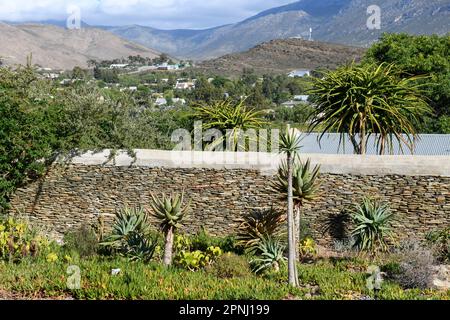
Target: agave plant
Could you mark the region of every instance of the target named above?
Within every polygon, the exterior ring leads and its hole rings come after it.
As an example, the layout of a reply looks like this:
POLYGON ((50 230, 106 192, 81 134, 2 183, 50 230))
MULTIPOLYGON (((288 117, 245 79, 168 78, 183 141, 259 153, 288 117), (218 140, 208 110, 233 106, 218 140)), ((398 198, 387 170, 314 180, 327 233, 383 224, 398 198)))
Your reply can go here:
POLYGON ((274 270, 275 272, 279 272, 281 266, 285 265, 287 258, 283 255, 286 249, 286 245, 282 244, 280 240, 275 239, 271 237, 264 237, 258 246, 258 250, 259 254, 258 257, 252 260, 251 263, 254 267, 255 273, 259 273, 268 270, 274 270))
POLYGON ((149 235, 149 226, 148 217, 142 208, 132 208, 125 207, 124 209, 116 213, 111 235, 105 239, 105 241, 99 244, 116 252, 121 255, 128 257, 132 261, 136 260, 149 261, 153 256, 157 243, 157 238, 151 238, 149 235))
POLYGON ((163 260, 164 265, 168 266, 172 264, 173 256, 173 246, 175 230, 180 227, 180 223, 187 213, 188 212, 190 203, 184 206, 183 207, 184 197, 184 192, 180 196, 179 194, 168 197, 164 194, 160 199, 151 194, 152 200, 150 204, 152 210, 151 214, 159 220, 161 229, 165 234, 165 248, 163 260))
POLYGON ((373 253, 378 250, 386 251, 387 247, 386 238, 390 237, 392 232, 390 225, 393 215, 388 205, 376 201, 370 198, 364 198, 361 204, 356 205, 354 210, 352 213, 352 217, 356 226, 352 233, 355 240, 354 246, 361 251, 369 251, 373 253))
POLYGON ((240 224, 237 239, 240 246, 246 248, 247 252, 252 253, 256 251, 261 241, 267 237, 280 238, 283 233, 282 227, 285 217, 282 213, 271 208, 272 209, 260 210, 254 210, 248 215, 243 217, 240 224))

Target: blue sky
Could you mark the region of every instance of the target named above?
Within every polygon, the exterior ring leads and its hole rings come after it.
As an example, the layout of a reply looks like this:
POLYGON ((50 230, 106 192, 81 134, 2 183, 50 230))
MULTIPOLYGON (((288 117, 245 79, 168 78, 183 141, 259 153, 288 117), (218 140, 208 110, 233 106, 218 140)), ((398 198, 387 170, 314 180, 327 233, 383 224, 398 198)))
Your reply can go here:
POLYGON ((70 0, 0 0, 0 20, 15 21, 34 21, 54 19, 65 20, 68 15, 67 10, 68 6, 75 5, 80 8, 82 20, 93 25, 116 25, 137 24, 150 26, 165 29, 188 28, 206 28, 239 21, 266 9, 294 2, 296 0, 70 0))

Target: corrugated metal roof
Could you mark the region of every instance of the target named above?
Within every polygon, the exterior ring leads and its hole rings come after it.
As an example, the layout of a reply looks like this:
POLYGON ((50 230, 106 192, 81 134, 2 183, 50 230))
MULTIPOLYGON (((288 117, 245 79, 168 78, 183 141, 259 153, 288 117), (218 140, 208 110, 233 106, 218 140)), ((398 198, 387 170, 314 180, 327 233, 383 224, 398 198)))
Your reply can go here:
MULTIPOLYGON (((347 134, 345 137, 339 146, 340 135, 336 133, 325 134, 319 144, 318 139, 320 135, 319 133, 313 133, 309 134, 305 133, 301 133, 302 140, 300 153, 336 154, 354 154, 353 147, 347 134)), ((392 155, 412 155, 450 155, 450 134, 421 134, 416 142, 414 151, 412 154, 406 145, 407 144, 402 143, 403 149, 403 153, 398 142, 394 141, 394 149, 392 155)), ((376 137, 372 136, 368 139, 367 150, 367 155, 376 155, 377 153, 375 141, 376 137)), ((388 149, 385 154, 391 154, 388 149)))

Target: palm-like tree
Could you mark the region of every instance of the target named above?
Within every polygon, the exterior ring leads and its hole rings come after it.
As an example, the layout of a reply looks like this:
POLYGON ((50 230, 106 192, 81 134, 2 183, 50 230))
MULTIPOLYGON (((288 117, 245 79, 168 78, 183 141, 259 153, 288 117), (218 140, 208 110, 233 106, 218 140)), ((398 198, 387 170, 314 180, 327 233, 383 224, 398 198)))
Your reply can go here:
POLYGON ((401 73, 391 64, 383 63, 379 65, 359 65, 351 64, 325 74, 324 78, 313 78, 313 87, 310 91, 312 101, 316 106, 311 125, 310 132, 319 128, 323 132, 318 139, 322 139, 325 133, 331 131, 340 133, 342 143, 344 136, 348 133, 356 154, 366 154, 368 137, 376 134, 376 148, 380 154, 384 154, 388 148, 392 154, 394 141, 398 142, 401 148, 403 143, 412 152, 414 148, 414 142, 417 138, 416 127, 422 116, 431 110, 422 97, 420 87, 415 81, 424 77, 401 78, 401 73))
POLYGON ((181 222, 189 210, 190 202, 187 205, 183 206, 184 198, 184 192, 180 195, 173 195, 167 198, 165 194, 160 198, 156 198, 152 193, 151 195, 152 201, 149 203, 152 209, 151 214, 160 221, 160 226, 165 235, 165 247, 163 261, 164 265, 168 266, 172 264, 173 248, 174 234, 176 229, 179 228, 181 222))
POLYGON ((289 284, 295 287, 299 285, 296 261, 296 247, 295 226, 293 202, 293 161, 300 149, 300 137, 295 130, 291 130, 289 126, 288 126, 280 138, 280 152, 286 154, 287 182, 287 214, 288 236, 288 272, 289 284))
POLYGON ((245 100, 242 100, 236 103, 229 99, 223 101, 219 101, 211 105, 199 105, 194 108, 194 116, 195 118, 203 121, 203 128, 208 129, 216 129, 229 132, 225 136, 213 142, 210 146, 210 148, 214 148, 218 145, 223 143, 226 137, 232 144, 233 150, 236 150, 239 145, 239 136, 243 134, 245 130, 252 129, 257 129, 268 123, 263 118, 263 112, 248 108, 245 104, 245 100))
MULTIPOLYGON (((301 209, 305 201, 311 201, 315 199, 318 193, 319 183, 318 179, 320 167, 318 164, 311 170, 310 158, 304 164, 297 156, 294 162, 292 171, 293 177, 293 198, 295 213, 295 234, 296 242, 299 243, 300 239, 300 225, 301 209)), ((277 178, 272 185, 272 188, 281 195, 284 200, 286 198, 288 187, 288 173, 287 162, 283 161, 278 170, 277 178)))

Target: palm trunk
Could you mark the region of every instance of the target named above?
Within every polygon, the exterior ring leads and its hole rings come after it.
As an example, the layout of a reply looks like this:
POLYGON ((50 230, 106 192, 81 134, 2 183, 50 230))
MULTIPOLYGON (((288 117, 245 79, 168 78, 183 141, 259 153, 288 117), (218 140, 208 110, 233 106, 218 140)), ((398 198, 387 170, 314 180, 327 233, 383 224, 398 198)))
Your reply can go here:
POLYGON ((166 233, 165 244, 165 248, 163 260, 163 264, 166 266, 170 266, 172 263, 173 248, 173 244, 174 236, 173 228, 174 227, 170 226, 166 233))
POLYGON ((298 282, 296 266, 296 247, 295 243, 296 241, 294 233, 295 233, 295 225, 293 207, 293 170, 292 157, 289 152, 287 155, 288 179, 288 196, 287 213, 288 235, 288 272, 289 284, 295 287, 298 285, 298 282))

